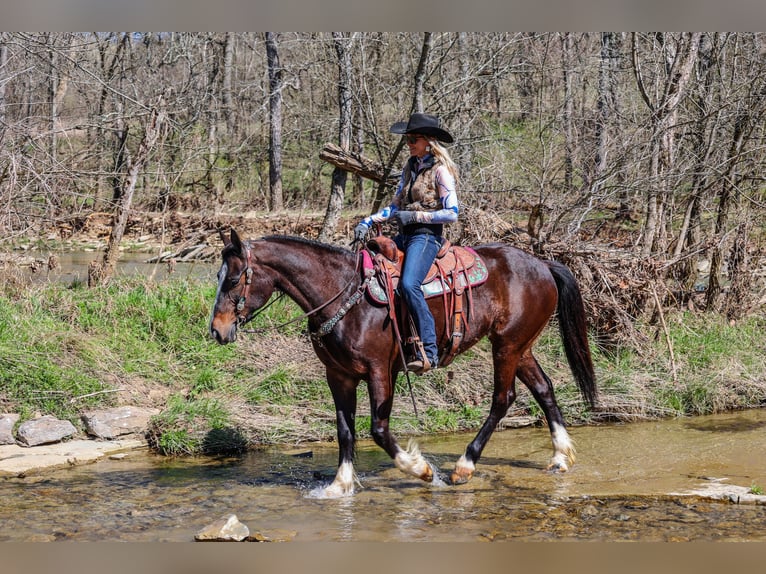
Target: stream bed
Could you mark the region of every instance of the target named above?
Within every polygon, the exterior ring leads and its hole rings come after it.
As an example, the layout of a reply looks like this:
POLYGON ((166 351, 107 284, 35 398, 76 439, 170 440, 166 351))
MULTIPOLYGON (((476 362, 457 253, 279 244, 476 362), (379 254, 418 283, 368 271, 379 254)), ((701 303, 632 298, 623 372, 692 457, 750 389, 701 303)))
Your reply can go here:
MULTIPOLYGON (((295 542, 486 541, 596 540, 601 541, 766 541, 766 507, 761 502, 742 504, 729 498, 711 499, 723 486, 758 491, 766 486, 766 408, 726 414, 635 423, 574 427, 570 429, 578 451, 577 464, 566 474, 551 474, 544 470, 551 452, 548 431, 537 427, 504 430, 493 435, 469 484, 435 486, 404 476, 382 450, 369 441, 359 441, 355 468, 361 485, 353 497, 330 500, 313 498, 312 492, 333 480, 337 458, 335 444, 312 443, 289 448, 262 448, 235 458, 164 458, 140 449, 119 460, 107 460, 33 477, 0 479, 0 541, 192 541, 197 531, 223 516, 234 514, 254 533, 295 542)), ((441 470, 448 473, 472 436, 466 434, 418 437, 418 442, 426 457, 441 470)))

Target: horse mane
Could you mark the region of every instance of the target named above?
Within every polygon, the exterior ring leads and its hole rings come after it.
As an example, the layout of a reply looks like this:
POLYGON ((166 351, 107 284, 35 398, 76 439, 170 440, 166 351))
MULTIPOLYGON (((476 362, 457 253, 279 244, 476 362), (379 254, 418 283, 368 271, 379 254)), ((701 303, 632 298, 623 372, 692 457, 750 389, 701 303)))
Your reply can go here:
MULTIPOLYGON (((292 243, 305 245, 322 250, 345 256, 353 255, 353 252, 345 248, 334 245, 324 243, 314 240, 296 236, 274 234, 272 235, 264 236, 255 241, 262 241, 280 243, 292 243)), ((232 254, 236 254, 236 249, 233 244, 229 243, 224 246, 221 255, 225 258, 232 254)), ((250 240, 243 240, 243 243, 249 244, 250 240)))
POLYGON ((305 245, 322 250, 345 256, 353 255, 353 252, 348 249, 335 245, 324 243, 319 241, 298 236, 282 235, 269 235, 261 238, 261 240, 269 242, 286 243, 296 243, 305 245))

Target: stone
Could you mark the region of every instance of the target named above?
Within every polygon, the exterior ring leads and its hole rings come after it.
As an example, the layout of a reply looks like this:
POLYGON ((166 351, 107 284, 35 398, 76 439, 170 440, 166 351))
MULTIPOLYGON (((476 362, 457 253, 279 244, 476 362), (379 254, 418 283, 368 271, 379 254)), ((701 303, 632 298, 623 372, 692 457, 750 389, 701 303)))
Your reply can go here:
POLYGON ((21 416, 17 414, 0 414, 0 445, 15 444, 15 439, 13 435, 13 427, 21 416))
POLYGON ((231 514, 218 520, 197 532, 195 536, 195 540, 200 541, 241 541, 246 539, 250 533, 248 527, 240 522, 235 514, 231 514))
POLYGON ((21 444, 28 446, 35 446, 59 442, 65 438, 74 435, 77 431, 73 424, 67 420, 60 420, 50 415, 46 415, 39 418, 26 421, 18 426, 17 436, 21 444))
POLYGON ((52 470, 86 464, 93 463, 109 455, 114 455, 121 452, 148 448, 145 440, 127 439, 116 441, 73 440, 46 445, 39 445, 32 448, 23 447, 18 444, 8 445, 0 445, 0 478, 40 475, 52 470))
POLYGON ((280 529, 273 529, 275 530, 263 531, 257 531, 247 537, 247 541, 252 542, 292 542, 297 535, 297 531, 280 529))
POLYGON ((160 410, 147 408, 127 406, 117 408, 100 410, 82 414, 82 419, 87 433, 91 436, 101 439, 111 440, 119 436, 144 433, 148 426, 149 419, 160 412, 160 410))

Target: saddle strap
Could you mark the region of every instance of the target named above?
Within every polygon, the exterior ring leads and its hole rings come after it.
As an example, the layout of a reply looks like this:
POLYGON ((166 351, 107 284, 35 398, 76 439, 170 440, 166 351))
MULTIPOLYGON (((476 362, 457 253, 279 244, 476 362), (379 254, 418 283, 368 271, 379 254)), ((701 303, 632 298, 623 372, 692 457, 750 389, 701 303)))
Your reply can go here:
MULTIPOLYGON (((459 258, 457 264, 451 273, 452 279, 451 283, 453 288, 450 292, 451 302, 449 313, 445 308, 445 318, 447 321, 447 335, 450 340, 450 345, 447 351, 441 360, 441 365, 446 366, 451 363, 456 355, 463 340, 465 331, 467 326, 464 315, 464 290, 459 281, 461 273, 465 274, 465 268, 459 258), (451 316, 451 326, 449 322, 451 316)), ((472 314, 472 305, 471 286, 466 274, 466 284, 468 289, 469 309, 469 315, 472 314)), ((445 303, 447 295, 445 291, 445 303)))

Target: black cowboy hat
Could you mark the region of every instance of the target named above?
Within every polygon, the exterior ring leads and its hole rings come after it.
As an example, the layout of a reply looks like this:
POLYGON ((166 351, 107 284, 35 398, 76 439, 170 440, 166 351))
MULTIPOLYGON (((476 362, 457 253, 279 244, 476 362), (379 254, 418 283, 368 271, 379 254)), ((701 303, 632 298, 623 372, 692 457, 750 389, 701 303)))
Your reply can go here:
POLYGON ((415 133, 433 137, 445 143, 452 143, 454 140, 451 134, 440 126, 440 120, 435 116, 423 113, 413 113, 407 122, 398 122, 393 124, 390 129, 390 132, 398 134, 406 134, 415 133))

